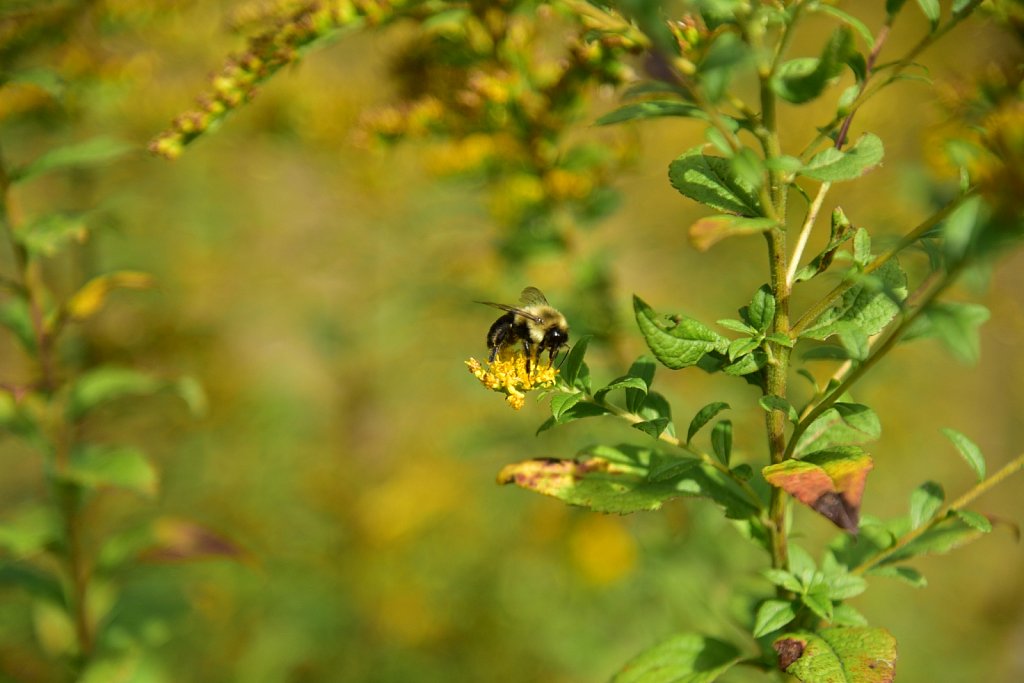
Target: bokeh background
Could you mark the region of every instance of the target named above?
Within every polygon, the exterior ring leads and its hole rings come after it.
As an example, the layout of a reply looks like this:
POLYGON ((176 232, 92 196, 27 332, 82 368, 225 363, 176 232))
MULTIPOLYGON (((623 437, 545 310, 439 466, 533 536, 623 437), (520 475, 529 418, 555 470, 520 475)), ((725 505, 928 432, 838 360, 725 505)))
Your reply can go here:
MULTIPOLYGON (((578 236, 578 249, 509 268, 494 248, 499 235, 476 182, 433 178, 417 143, 371 151, 352 142, 361 112, 394 96, 388 68, 407 31, 347 35, 280 74, 222 127, 171 163, 144 154, 144 144, 183 110, 241 39, 226 29, 230 2, 107 2, 101 20, 80 25, 39 56, 90 79, 71 112, 22 120, 1 139, 6 157, 24 161, 57 144, 102 132, 136 144, 140 152, 95 174, 38 180, 18 192, 26 212, 55 203, 97 207, 99 228, 67 267, 69 273, 128 268, 153 272, 159 285, 149 292, 119 293, 84 333, 92 357, 201 380, 210 399, 208 414, 196 420, 170 395, 118 406, 112 427, 144 446, 158 461, 163 487, 155 504, 117 495, 91 513, 96 530, 117 530, 147 516, 191 517, 217 530, 246 550, 242 560, 140 565, 121 577, 127 588, 114 614, 120 627, 145 636, 167 680, 204 682, 463 681, 573 683, 605 680, 634 653, 678 631, 697 630, 740 642, 746 597, 770 590, 754 573, 763 563, 707 502, 675 501, 661 512, 620 518, 595 514, 493 483, 501 465, 528 457, 567 456, 600 439, 638 439, 615 423, 586 421, 535 436, 546 407, 531 399, 518 414, 476 384, 462 360, 485 353, 484 334, 495 315, 472 300, 514 301, 523 285, 539 285, 580 331, 589 325, 570 295, 581 258, 606 258, 614 277, 612 305, 626 326, 622 352, 628 360, 643 352, 642 339, 628 332, 630 294, 706 321, 732 316, 767 277, 761 240, 733 240, 700 255, 688 245, 684 230, 702 211, 673 191, 666 179, 667 162, 702 139, 698 124, 681 120, 652 121, 627 132, 638 143, 636 159, 616 183, 623 199, 620 211, 578 236)), ((905 513, 910 492, 926 478, 941 482, 952 497, 969 485, 970 474, 939 428, 956 427, 982 446, 992 471, 1024 449, 1024 257, 1015 254, 999 262, 984 290, 970 285, 953 296, 978 296, 994 313, 983 329, 981 363, 965 367, 932 341, 900 347, 857 392, 884 420, 864 512, 883 517, 905 513)), ((922 591, 882 578, 853 603, 875 624, 891 628, 900 643, 899 681, 1024 681, 1024 550, 1005 526, 964 550, 914 563, 930 581, 922 591)), ((867 106, 854 129, 876 131, 887 145, 885 166, 829 196, 857 223, 895 235, 928 214, 921 162, 944 115, 931 88, 913 82, 867 106)), ((760 466, 764 442, 754 390, 695 370, 656 378, 682 423, 709 400, 728 400, 737 426, 736 457, 760 466)), ((990 62, 1015 58, 1010 37, 981 22, 970 22, 922 59, 936 81, 963 79, 990 62)), ((0 588, 0 681, 48 681, 25 604, 14 589, 0 588)), ((0 511, 43 492, 37 461, 4 440, 0 511)), ((1017 477, 979 500, 977 509, 1020 522, 1024 479, 1017 477)), ((816 554, 833 533, 827 522, 798 510, 799 542, 816 554)), ((923 19, 905 11, 892 42, 893 54, 926 29, 923 19)), ((596 348, 589 359, 598 380, 622 374, 616 355, 596 348)), ((794 109, 785 111, 784 145, 817 119, 794 109)), ((806 51, 815 52, 821 34, 806 31, 806 51)), ((881 25, 880 8, 867 12, 869 26, 881 25)), ((598 110, 614 107, 614 95, 605 92, 598 110)), ((738 669, 725 680, 756 680, 738 669)))

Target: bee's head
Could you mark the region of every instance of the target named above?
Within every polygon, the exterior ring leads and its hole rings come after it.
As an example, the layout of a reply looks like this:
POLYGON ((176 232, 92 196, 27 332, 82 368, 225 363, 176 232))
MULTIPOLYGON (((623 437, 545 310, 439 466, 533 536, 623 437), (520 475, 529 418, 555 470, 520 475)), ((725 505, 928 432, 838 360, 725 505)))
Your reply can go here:
POLYGON ((568 343, 569 336, 568 327, 556 326, 549 329, 546 334, 544 340, 544 344, 552 353, 556 353, 560 348, 568 343))

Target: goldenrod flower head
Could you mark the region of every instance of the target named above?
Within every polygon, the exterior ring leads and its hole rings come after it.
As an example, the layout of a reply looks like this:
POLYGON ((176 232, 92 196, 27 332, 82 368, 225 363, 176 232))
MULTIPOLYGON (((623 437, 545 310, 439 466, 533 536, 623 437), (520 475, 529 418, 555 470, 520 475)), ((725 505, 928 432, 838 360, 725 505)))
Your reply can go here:
POLYGON ((504 351, 491 363, 486 368, 473 357, 464 362, 471 373, 488 389, 506 394, 506 402, 515 410, 521 409, 525 403, 525 394, 534 389, 550 387, 554 384, 558 369, 548 364, 532 362, 529 374, 526 370, 526 355, 521 349, 513 351, 504 351))

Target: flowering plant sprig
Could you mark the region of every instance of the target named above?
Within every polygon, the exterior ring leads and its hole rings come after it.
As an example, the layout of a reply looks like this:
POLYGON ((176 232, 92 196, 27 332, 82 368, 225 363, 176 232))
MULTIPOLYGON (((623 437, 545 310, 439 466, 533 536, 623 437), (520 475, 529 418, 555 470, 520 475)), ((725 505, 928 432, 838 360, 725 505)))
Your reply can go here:
MULTIPOLYGON (((614 681, 715 680, 738 665, 806 681, 891 681, 896 673, 897 641, 885 627, 873 625, 850 603, 879 575, 920 586, 924 577, 907 563, 922 555, 946 553, 991 531, 996 520, 967 506, 1024 466, 1021 455, 990 476, 981 449, 962 432, 944 430, 978 481, 949 505, 941 487, 928 480, 912 491, 907 514, 886 521, 860 514, 870 476, 878 476, 870 446, 881 435, 882 417, 852 394, 903 341, 935 337, 965 361, 977 358, 986 308, 947 297, 960 275, 990 266, 995 257, 1022 242, 1020 75, 987 81, 980 91, 962 99, 962 126, 950 146, 952 174, 935 182, 933 212, 889 244, 862 225, 863 209, 834 205, 832 188, 875 171, 887 156, 882 136, 860 128, 860 111, 907 77, 920 56, 974 15, 982 0, 916 1, 929 26, 907 51, 893 56, 891 38, 906 1, 887 0, 882 24, 873 30, 864 20, 826 0, 691 0, 680 7, 624 0, 609 8, 575 0, 497 3, 430 3, 410 5, 418 31, 394 69, 401 87, 400 102, 374 110, 363 119, 363 141, 385 143, 417 137, 437 143, 436 168, 484 178, 506 256, 523 261, 545 247, 571 254, 576 225, 607 211, 610 178, 629 154, 579 142, 569 132, 591 112, 593 90, 629 84, 627 104, 596 119, 602 127, 657 118, 703 126, 705 142, 681 152, 669 165, 668 181, 685 198, 714 212, 686 228, 693 247, 705 252, 723 240, 759 236, 766 242, 766 277, 737 314, 708 324, 681 313, 666 314, 634 296, 633 317, 649 351, 606 385, 595 384, 586 361, 587 341, 577 342, 558 371, 528 366, 524 354, 512 349, 487 366, 472 358, 465 364, 482 385, 519 410, 529 390, 544 388, 552 400, 541 432, 583 419, 611 418, 643 434, 643 444, 594 444, 574 457, 533 459, 503 467, 498 479, 599 512, 626 513, 655 510, 674 497, 701 497, 716 503, 745 539, 764 552, 763 586, 748 597, 747 638, 728 641, 699 632, 683 632, 644 652, 623 668, 614 681), (710 400, 680 429, 669 398, 655 389, 655 371, 686 372, 695 369, 737 379, 755 392, 764 435, 734 434, 727 401, 710 400), (798 503, 841 530, 814 555, 794 541, 791 512, 798 503), (824 105, 828 110, 819 126, 780 136, 781 108, 824 105), (794 55, 794 37, 813 18, 832 25, 812 56, 794 55), (832 277, 834 286, 799 311, 792 295, 832 277), (549 27, 567 24, 569 37, 552 60, 549 27), (804 365, 809 359, 832 363, 824 377, 804 365), (760 458, 742 463, 741 451, 760 458), (697 445, 707 430, 709 446, 697 445)), ((291 58, 289 31, 281 31, 283 63, 291 58)), ((613 297, 606 270, 594 279, 613 297)), ((1012 16, 1009 2, 989 4, 1012 16)))

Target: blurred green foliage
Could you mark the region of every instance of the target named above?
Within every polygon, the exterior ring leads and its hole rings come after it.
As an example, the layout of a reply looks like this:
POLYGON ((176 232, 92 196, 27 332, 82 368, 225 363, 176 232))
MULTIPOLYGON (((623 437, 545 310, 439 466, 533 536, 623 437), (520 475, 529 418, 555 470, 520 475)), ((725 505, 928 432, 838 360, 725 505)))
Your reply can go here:
MULTIPOLYGON (((171 392, 102 407, 87 437, 142 445, 159 470, 159 494, 151 502, 115 492, 87 508, 86 549, 99 558, 102 541, 154 521, 153 533, 181 544, 203 541, 198 526, 244 550, 234 559, 191 563, 155 552, 118 570, 105 646, 125 654, 120 672, 98 670, 90 681, 603 681, 634 653, 683 628, 739 623, 751 605, 735 604, 734 587, 765 583, 750 576, 760 561, 707 503, 673 502, 659 515, 602 516, 490 484, 503 463, 571 452, 619 432, 599 422, 531 436, 546 411, 531 403, 518 415, 483 397, 461 359, 485 352, 484 333, 493 316, 473 299, 512 300, 524 284, 540 284, 578 330, 616 338, 587 358, 605 382, 643 349, 639 336, 615 337, 616 319, 628 319, 631 291, 654 300, 686 300, 701 320, 745 304, 761 282, 758 245, 727 240, 702 256, 689 249, 685 229, 698 215, 665 181, 667 162, 699 141, 699 126, 658 121, 633 134, 641 150, 615 184, 622 210, 591 228, 584 247, 547 251, 512 267, 495 245, 506 239, 480 199, 480 177, 445 184, 430 177, 419 146, 366 153, 363 116, 394 101, 393 67, 421 45, 402 22, 381 34, 349 34, 273 79, 224 127, 170 165, 140 150, 193 95, 226 53, 241 49, 224 17, 246 27, 260 4, 13 1, 0 7, 0 148, 11 167, 38 170, 54 151, 92 143, 92 162, 124 144, 136 152, 97 167, 44 174, 14 189, 10 208, 23 218, 61 213, 83 217, 37 230, 41 268, 54 295, 65 301, 95 276, 116 271, 149 272, 155 288, 114 293, 59 350, 66 368, 133 367, 161 378, 200 377, 209 408, 195 420, 171 392), (727 279, 728 289, 696 284, 727 279)), ((1018 254, 992 271, 980 365, 964 368, 937 346, 917 345, 859 390, 886 420, 875 454, 886 474, 870 481, 864 507, 880 517, 904 512, 922 460, 949 491, 964 479, 964 466, 938 428, 948 424, 976 439, 995 468, 1024 444, 1023 271, 1018 254)), ((898 635, 900 680, 1018 680, 1024 613, 1024 552, 999 532, 952 556, 920 563, 931 584, 924 592, 878 578, 856 607, 898 635)), ((9 571, 0 584, 0 681, 64 681, 46 650, 62 637, 51 613, 33 607, 9 571)), ((924 193, 926 168, 892 163, 835 196, 884 233, 920 221, 937 198, 924 193)), ((966 38, 920 58, 934 78, 951 82, 945 104, 966 103, 958 76, 993 62, 1021 63, 1020 49, 1003 30, 979 21, 965 26, 966 38)), ((860 113, 887 141, 888 158, 925 146, 955 121, 941 103, 920 107, 925 91, 907 87, 882 106, 860 113), (900 113, 911 102, 931 118, 912 121, 900 113)), ((26 503, 46 499, 42 464, 29 446, 6 435, 0 442, 5 473, 0 518, 9 523, 26 503)), ((664 387, 690 415, 703 406, 708 377, 663 375, 664 387)), ((11 334, 0 339, 0 380, 28 381, 33 365, 11 334)), ((1014 480, 982 501, 987 513, 1018 519, 1021 482, 1014 480)), ((807 547, 819 547, 832 532, 805 510, 795 510, 807 547)), ((782 135, 808 128, 807 111, 793 108, 782 135)), ((818 54, 821 42, 809 31, 795 40, 803 54, 818 54)), ((724 398, 737 407, 757 400, 734 386, 724 398)), ((612 109, 614 97, 597 88, 596 110, 612 109)), ((581 119, 577 136, 602 135, 581 119)), ((3 252, 0 265, 7 274, 14 258, 3 252)))

